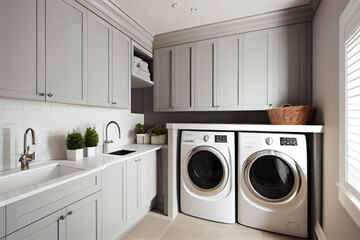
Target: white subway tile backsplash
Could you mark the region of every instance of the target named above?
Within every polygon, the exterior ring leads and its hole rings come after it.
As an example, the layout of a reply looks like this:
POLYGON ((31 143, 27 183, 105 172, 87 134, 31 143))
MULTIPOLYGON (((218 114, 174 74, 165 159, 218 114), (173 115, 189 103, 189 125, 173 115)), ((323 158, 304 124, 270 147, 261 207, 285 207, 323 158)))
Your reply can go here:
MULTIPOLYGON (((65 143, 66 135, 74 129, 84 134, 87 127, 96 127, 99 135, 99 141, 98 152, 101 152, 105 131, 105 126, 109 121, 114 120, 121 126, 121 139, 118 138, 118 132, 115 125, 109 126, 109 139, 114 139, 113 149, 118 149, 122 146, 135 141, 135 136, 133 130, 136 123, 143 123, 144 119, 143 114, 133 114, 128 110, 124 110, 83 106, 62 104, 50 103, 27 101, 0 99, 0 151, 1 155, 0 162, 0 170, 7 166, 19 166, 18 159, 23 150, 23 138, 25 130, 30 127, 35 130, 37 137, 37 145, 31 147, 32 151, 36 151, 36 161, 55 159, 66 159, 66 147, 65 143)), ((31 143, 31 139, 29 135, 27 143, 31 143)))

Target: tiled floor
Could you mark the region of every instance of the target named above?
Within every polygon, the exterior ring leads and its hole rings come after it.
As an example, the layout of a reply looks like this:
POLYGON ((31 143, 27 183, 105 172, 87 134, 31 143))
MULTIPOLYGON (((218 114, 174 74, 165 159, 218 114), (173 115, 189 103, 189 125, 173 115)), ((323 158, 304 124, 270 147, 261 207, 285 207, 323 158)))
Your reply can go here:
POLYGON ((170 218, 155 212, 151 212, 136 225, 119 240, 197 240, 298 240, 300 239, 271 233, 245 227, 239 224, 223 224, 191 217, 180 213, 173 222, 170 218))

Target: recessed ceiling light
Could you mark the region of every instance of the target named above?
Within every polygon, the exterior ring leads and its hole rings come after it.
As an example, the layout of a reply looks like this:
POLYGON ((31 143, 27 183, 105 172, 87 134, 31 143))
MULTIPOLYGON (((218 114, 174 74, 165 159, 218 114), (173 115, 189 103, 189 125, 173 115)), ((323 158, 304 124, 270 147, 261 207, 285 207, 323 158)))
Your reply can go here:
POLYGON ((192 12, 196 12, 198 9, 194 7, 192 7, 191 10, 192 12))
POLYGON ((178 7, 179 5, 180 7, 180 3, 176 3, 178 2, 172 4, 173 9, 174 8, 178 7))

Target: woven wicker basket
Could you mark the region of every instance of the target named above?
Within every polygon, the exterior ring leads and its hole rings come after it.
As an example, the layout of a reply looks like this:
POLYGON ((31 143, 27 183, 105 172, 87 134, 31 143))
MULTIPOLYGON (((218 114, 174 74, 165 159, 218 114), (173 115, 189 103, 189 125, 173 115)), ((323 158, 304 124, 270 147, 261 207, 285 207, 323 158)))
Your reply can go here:
POLYGON ((311 106, 293 106, 289 104, 285 104, 280 107, 272 109, 268 109, 267 112, 268 113, 271 124, 278 125, 304 125, 309 124, 312 120, 314 116, 316 110, 317 109, 311 106))

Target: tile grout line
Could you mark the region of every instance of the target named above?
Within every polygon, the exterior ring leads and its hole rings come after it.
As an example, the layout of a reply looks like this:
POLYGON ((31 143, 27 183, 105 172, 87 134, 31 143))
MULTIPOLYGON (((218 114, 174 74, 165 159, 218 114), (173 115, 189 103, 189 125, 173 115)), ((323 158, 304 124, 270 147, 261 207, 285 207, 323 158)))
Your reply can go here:
POLYGON ((160 234, 159 240, 160 240, 170 227, 173 222, 174 222, 176 218, 177 217, 173 218, 167 227, 161 235, 160 234))
POLYGON ((208 238, 209 233, 211 229, 211 227, 214 223, 215 222, 211 222, 211 224, 210 224, 207 232, 204 239, 205 240, 208 238))

